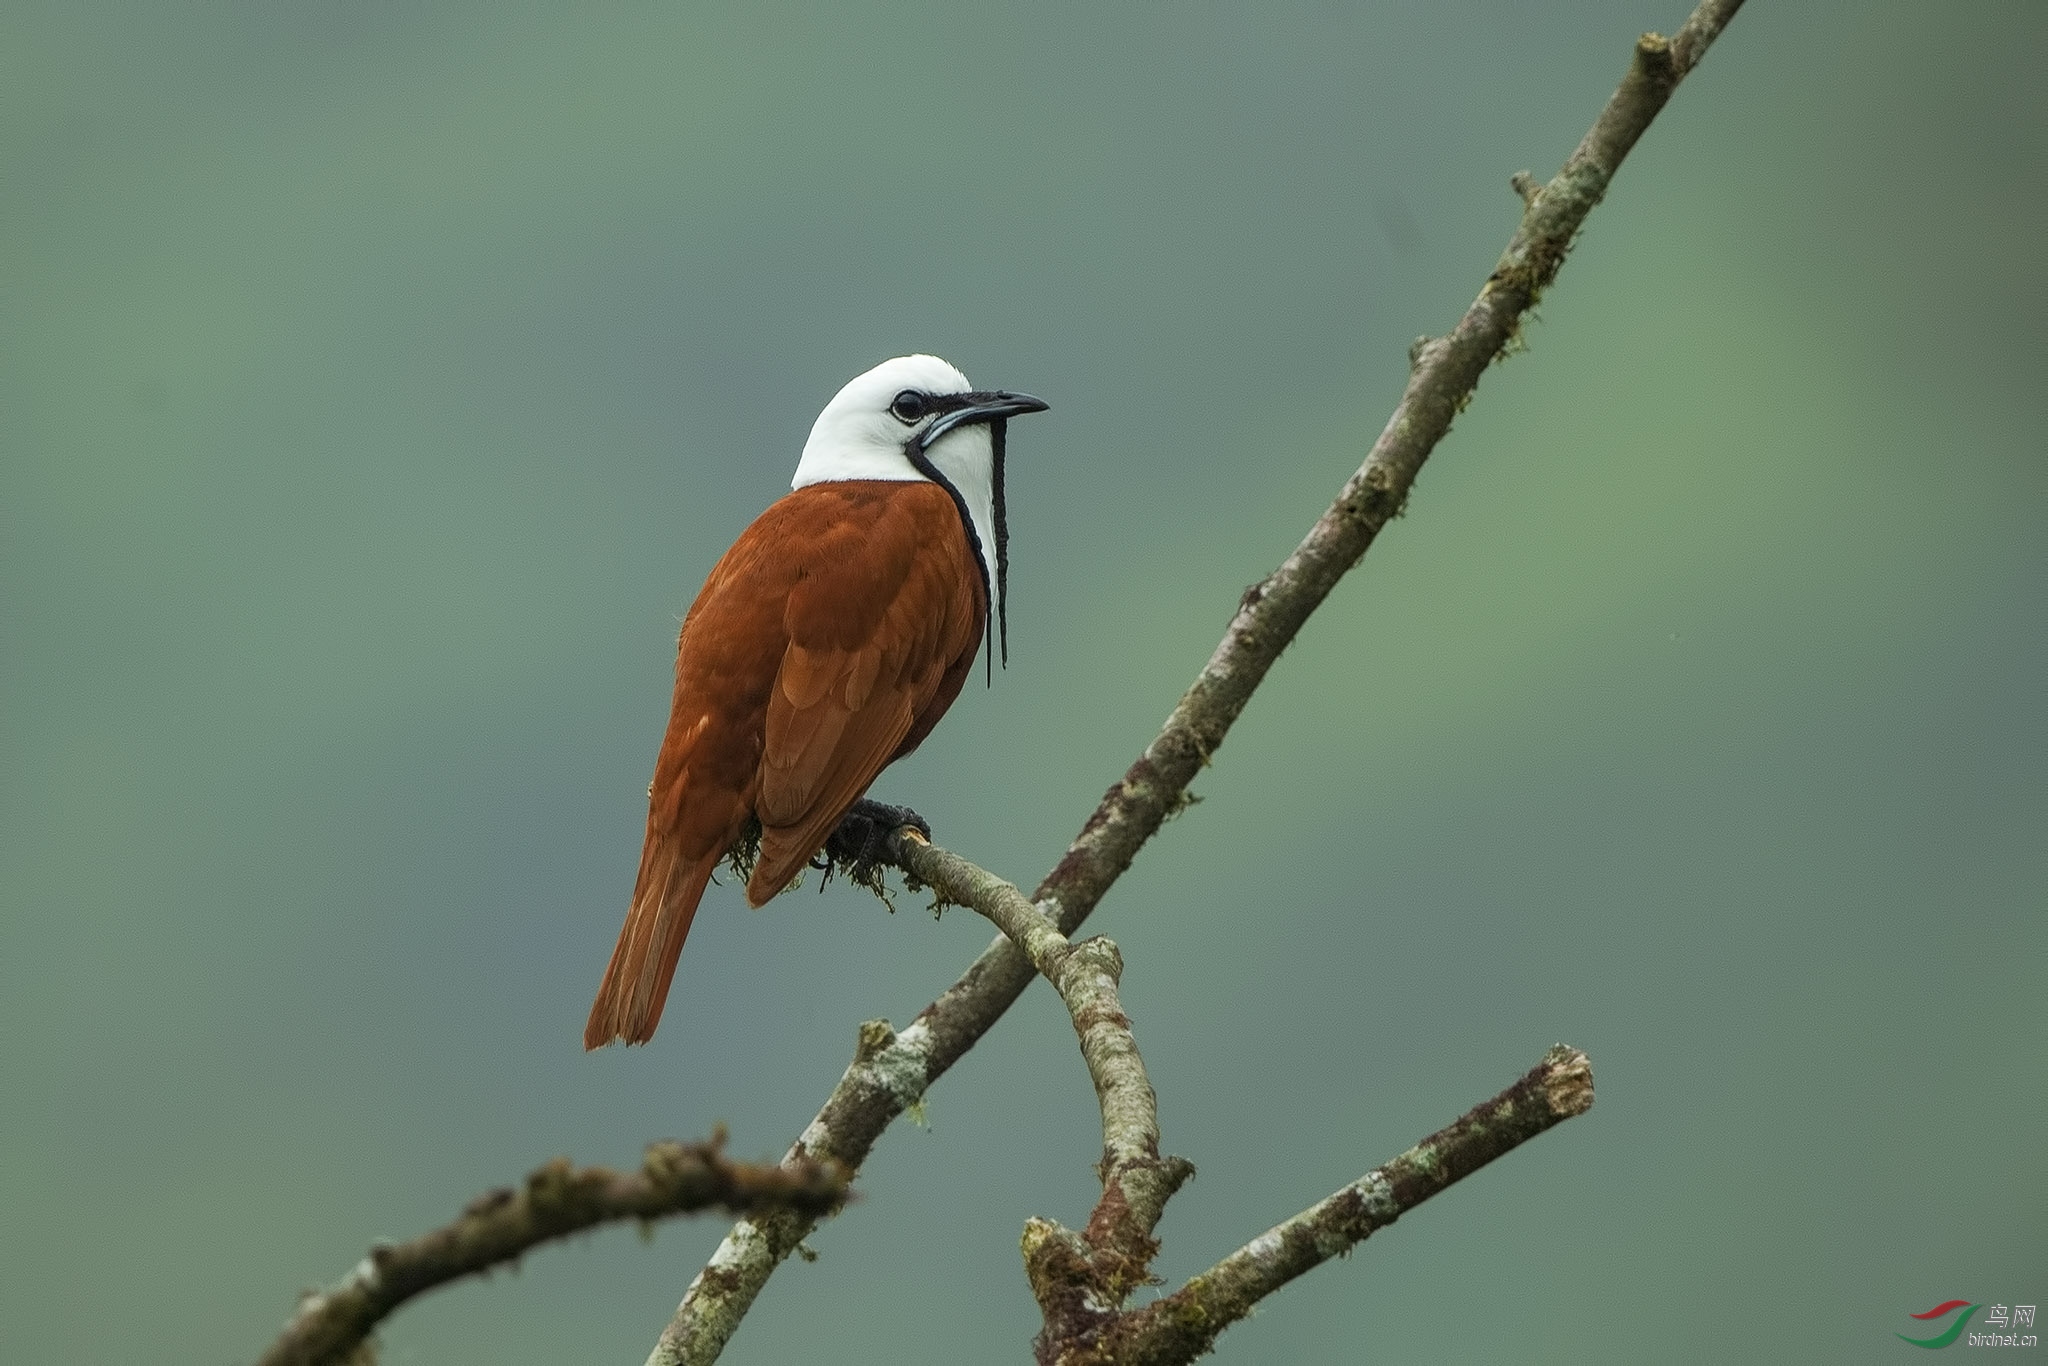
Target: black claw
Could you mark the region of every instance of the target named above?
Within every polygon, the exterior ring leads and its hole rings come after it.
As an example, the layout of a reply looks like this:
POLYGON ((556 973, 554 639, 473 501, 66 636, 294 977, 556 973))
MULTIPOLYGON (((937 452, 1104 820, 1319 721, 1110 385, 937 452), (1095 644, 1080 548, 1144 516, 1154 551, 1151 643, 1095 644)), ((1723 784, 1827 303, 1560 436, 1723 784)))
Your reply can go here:
POLYGON ((883 862, 889 837, 900 827, 911 827, 929 840, 932 829, 926 820, 910 808, 891 805, 862 798, 850 808, 826 843, 822 853, 828 867, 837 867, 853 880, 865 884, 873 880, 875 869, 883 862))
POLYGON ((850 813, 861 815, 875 822, 884 834, 906 826, 916 829, 928 841, 931 835, 930 823, 910 807, 885 804, 864 798, 855 804, 850 813))

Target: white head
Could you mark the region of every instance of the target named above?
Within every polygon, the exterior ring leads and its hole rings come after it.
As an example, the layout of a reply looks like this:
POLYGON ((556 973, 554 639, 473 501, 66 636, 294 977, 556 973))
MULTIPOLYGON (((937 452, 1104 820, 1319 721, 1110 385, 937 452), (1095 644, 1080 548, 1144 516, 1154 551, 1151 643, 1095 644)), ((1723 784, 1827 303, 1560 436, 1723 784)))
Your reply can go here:
POLYGON ((890 359, 845 384, 815 421, 790 486, 849 480, 937 482, 951 494, 979 557, 996 624, 1002 622, 1007 562, 1003 488, 1003 441, 1008 417, 1045 410, 1048 405, 1027 395, 998 391, 975 391, 960 370, 934 356, 918 354, 890 359))

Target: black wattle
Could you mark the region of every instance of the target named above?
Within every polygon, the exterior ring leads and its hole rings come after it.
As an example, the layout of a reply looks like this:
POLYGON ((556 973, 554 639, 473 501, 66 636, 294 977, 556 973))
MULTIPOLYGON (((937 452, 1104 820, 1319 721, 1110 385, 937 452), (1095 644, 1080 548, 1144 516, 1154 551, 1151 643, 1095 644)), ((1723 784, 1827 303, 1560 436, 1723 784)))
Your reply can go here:
POLYGON ((994 535, 996 543, 996 598, 1003 667, 1007 668, 1007 546, 1008 536, 1005 500, 1005 483, 1006 419, 998 418, 991 421, 994 535))

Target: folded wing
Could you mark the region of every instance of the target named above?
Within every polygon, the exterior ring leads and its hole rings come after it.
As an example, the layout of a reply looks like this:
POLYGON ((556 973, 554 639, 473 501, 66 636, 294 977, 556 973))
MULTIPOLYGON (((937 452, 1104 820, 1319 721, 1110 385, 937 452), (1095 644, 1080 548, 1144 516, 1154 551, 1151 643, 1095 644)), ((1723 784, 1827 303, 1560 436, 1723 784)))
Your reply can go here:
POLYGON ((789 593, 784 620, 788 642, 768 704, 755 811, 763 830, 760 857, 746 891, 751 904, 760 905, 785 887, 822 846, 845 813, 890 761, 910 751, 957 696, 976 653, 984 619, 980 577, 951 498, 934 484, 883 485, 886 505, 843 556, 828 555, 789 593))

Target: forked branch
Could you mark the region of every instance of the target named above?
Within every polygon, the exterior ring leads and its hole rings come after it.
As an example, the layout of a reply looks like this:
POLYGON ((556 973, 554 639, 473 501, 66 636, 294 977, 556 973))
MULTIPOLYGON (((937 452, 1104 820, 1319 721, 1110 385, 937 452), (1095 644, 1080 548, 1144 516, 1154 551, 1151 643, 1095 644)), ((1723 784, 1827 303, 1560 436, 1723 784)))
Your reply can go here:
POLYGON ((1160 1156, 1155 1099, 1116 993, 1123 963, 1113 943, 1101 937, 1070 944, 1014 886, 903 828, 889 838, 885 858, 943 899, 978 911, 1003 930, 1059 992, 1075 1024, 1101 1106, 1105 1139, 1101 1200, 1079 1234, 1044 1218, 1027 1221, 1022 1242, 1027 1278, 1044 1317, 1037 1358, 1048 1366, 1179 1366, 1207 1352, 1222 1331, 1248 1314, 1259 1299, 1395 1221, 1401 1214, 1546 1130, 1591 1108, 1594 1098, 1591 1064, 1581 1051, 1559 1044, 1514 1085, 1388 1162, 1259 1237, 1171 1294, 1131 1311, 1122 1308, 1131 1291, 1150 1282, 1149 1265, 1159 1246, 1152 1235, 1166 1202, 1194 1171, 1184 1159, 1160 1156))
POLYGON ((892 833, 886 859, 949 903, 964 905, 992 920, 1057 990, 1072 1019, 1101 1108, 1104 1148, 1098 1171, 1104 1191, 1084 1229, 1079 1233, 1043 1219, 1028 1222, 1023 1242, 1028 1279, 1045 1315, 1047 1339, 1079 1332, 1120 1307, 1134 1288, 1151 1283, 1150 1262, 1158 1247, 1152 1235, 1166 1202, 1195 1171, 1186 1159, 1161 1155, 1156 1100, 1118 994, 1124 963, 1115 943, 1100 936, 1072 944, 1016 887, 904 828, 892 833))

